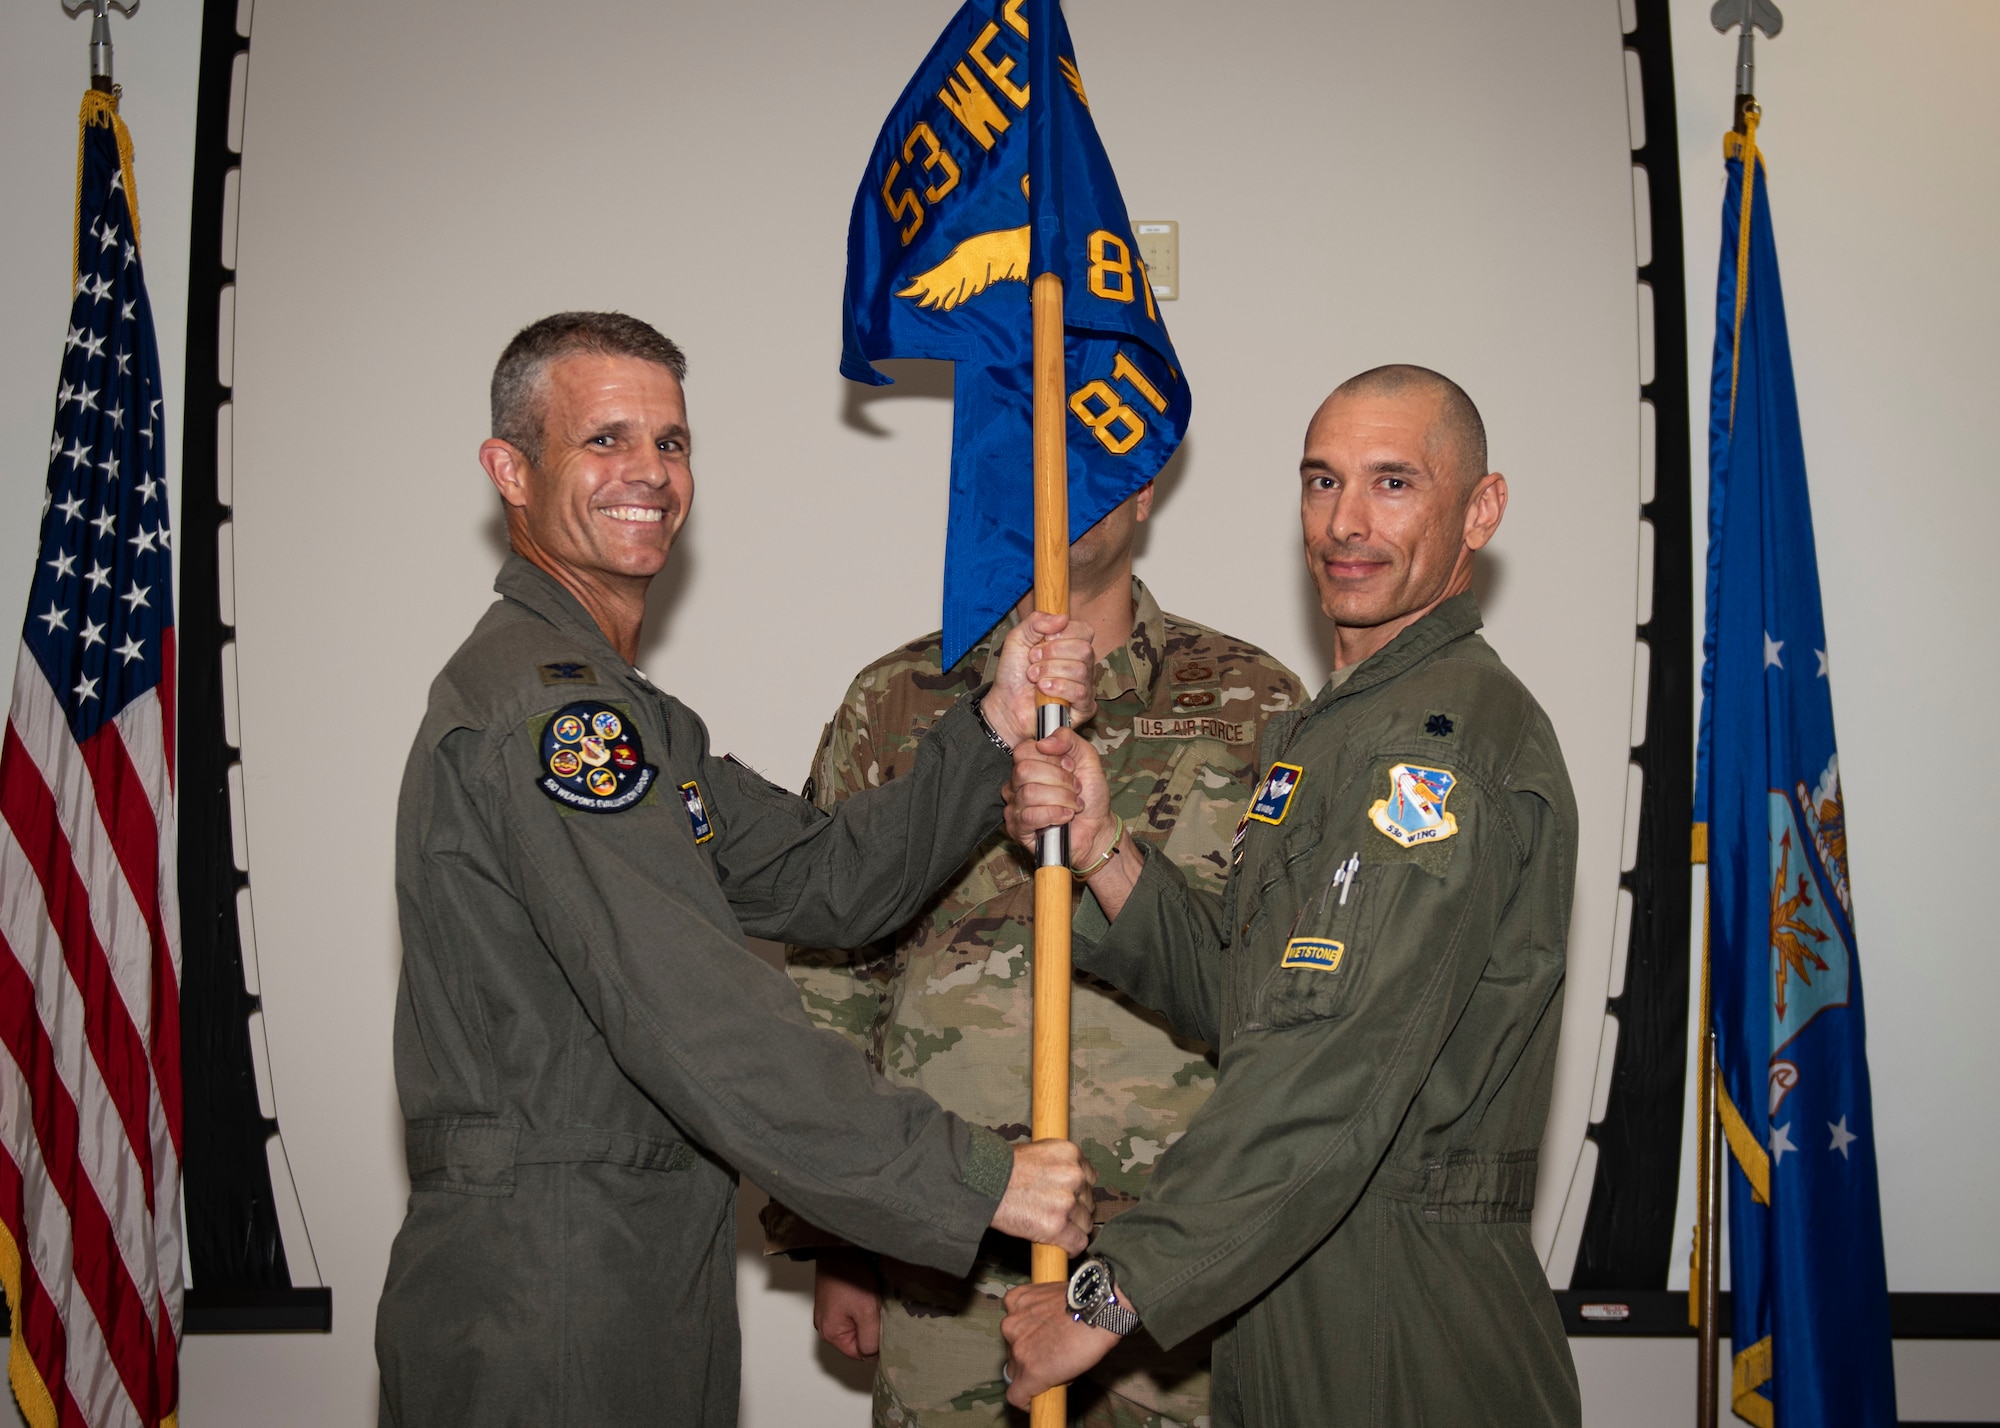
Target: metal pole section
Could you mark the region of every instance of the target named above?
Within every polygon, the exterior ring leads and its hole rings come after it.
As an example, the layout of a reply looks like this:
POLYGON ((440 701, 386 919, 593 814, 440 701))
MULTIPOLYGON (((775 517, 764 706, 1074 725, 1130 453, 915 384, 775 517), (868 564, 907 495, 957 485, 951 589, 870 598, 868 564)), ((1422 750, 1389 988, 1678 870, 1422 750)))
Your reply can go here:
POLYGON ((1697 1428, 1716 1428, 1719 1411, 1719 1223, 1722 1146, 1716 1100, 1716 1069, 1714 1043, 1704 974, 1703 1027, 1700 1042, 1701 1066, 1698 1119, 1699 1126, 1696 1291, 1699 1308, 1697 1428))
POLYGON ((65 13, 72 19, 90 10, 93 20, 89 44, 90 58, 91 88, 108 93, 114 91, 113 45, 108 15, 114 9, 127 19, 136 13, 141 0, 130 0, 129 4, 113 0, 60 0, 65 13))
MULTIPOLYGON (((1042 833, 1035 882, 1033 991, 1032 1134, 1036 1140, 1069 1137, 1072 876, 1066 827, 1042 833)), ((1065 615, 1069 609, 1069 546, 1064 401, 1063 283, 1059 275, 1045 273, 1035 278, 1032 289, 1034 406, 1035 609, 1065 615)), ((1066 1421, 1066 1388, 1058 1385, 1033 1398, 1030 1428, 1062 1428, 1066 1421)), ((1068 1278, 1068 1258, 1062 1247, 1037 1243, 1032 1248, 1032 1282, 1061 1282, 1068 1278)), ((1070 723, 1067 705, 1043 698, 1038 709, 1038 728, 1043 737, 1070 723)))

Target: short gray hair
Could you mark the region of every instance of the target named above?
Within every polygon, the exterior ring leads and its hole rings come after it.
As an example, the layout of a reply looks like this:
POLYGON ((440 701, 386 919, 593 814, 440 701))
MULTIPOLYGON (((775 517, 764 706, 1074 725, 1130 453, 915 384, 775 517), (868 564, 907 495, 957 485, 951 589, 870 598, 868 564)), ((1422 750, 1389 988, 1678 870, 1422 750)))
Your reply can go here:
POLYGON ((577 355, 629 357, 654 363, 671 371, 678 381, 686 378, 686 357, 678 346, 645 321, 617 312, 572 311, 555 314, 526 326, 509 342, 494 370, 490 391, 492 435, 519 448, 536 467, 542 460, 546 415, 547 370, 553 362, 577 355))

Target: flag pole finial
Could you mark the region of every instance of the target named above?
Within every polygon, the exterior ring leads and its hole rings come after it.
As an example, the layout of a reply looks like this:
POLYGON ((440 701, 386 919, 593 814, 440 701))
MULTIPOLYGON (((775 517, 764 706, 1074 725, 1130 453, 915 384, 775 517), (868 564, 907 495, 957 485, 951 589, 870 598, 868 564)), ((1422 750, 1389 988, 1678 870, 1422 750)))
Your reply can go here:
POLYGON ((1783 15, 1773 0, 1717 0, 1711 10, 1711 22, 1717 31, 1726 34, 1732 29, 1740 29, 1736 70, 1736 130, 1743 133, 1743 113, 1746 105, 1754 102, 1754 33, 1761 29, 1767 38, 1774 38, 1782 31, 1783 15))
POLYGON ((113 0, 60 0, 64 12, 73 19, 89 10, 93 17, 90 40, 91 88, 109 92, 113 89, 113 48, 109 19, 109 12, 114 10, 128 19, 136 13, 142 0, 130 0, 129 4, 113 0))

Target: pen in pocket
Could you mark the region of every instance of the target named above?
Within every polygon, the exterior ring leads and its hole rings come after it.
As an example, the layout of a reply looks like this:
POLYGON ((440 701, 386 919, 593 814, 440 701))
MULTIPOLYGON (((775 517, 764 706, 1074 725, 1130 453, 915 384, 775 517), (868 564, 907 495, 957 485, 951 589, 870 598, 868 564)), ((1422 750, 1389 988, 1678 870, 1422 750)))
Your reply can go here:
POLYGON ((1320 914, 1325 915, 1327 901, 1336 886, 1340 887, 1339 905, 1345 906, 1355 876, 1360 866, 1358 850, 1349 859, 1338 865, 1322 896, 1320 914))

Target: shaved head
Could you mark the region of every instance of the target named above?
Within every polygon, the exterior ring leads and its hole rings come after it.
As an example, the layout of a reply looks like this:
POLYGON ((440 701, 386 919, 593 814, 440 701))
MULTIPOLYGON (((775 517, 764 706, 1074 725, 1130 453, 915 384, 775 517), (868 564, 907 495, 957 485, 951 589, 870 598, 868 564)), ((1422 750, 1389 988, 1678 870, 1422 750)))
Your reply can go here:
POLYGON ((1347 397, 1435 397, 1438 405, 1429 430, 1427 446, 1435 464, 1450 469, 1468 492, 1488 472, 1485 428, 1477 407, 1458 384, 1434 370, 1411 364, 1388 364, 1365 371, 1344 381, 1328 398, 1321 409, 1347 397))

